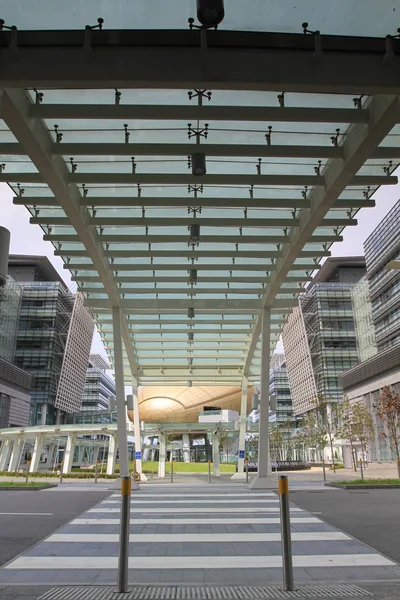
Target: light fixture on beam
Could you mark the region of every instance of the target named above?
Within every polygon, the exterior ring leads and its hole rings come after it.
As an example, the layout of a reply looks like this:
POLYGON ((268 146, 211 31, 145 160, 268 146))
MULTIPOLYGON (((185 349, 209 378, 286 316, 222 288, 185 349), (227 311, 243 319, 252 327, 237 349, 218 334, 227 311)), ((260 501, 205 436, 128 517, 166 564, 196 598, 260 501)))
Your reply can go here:
POLYGON ((224 6, 224 0, 197 0, 197 17, 200 23, 206 28, 215 27, 223 21, 225 15, 224 6))
POLYGON ((193 307, 189 307, 188 310, 188 317, 189 319, 193 319, 195 316, 195 311, 193 307))
POLYGON ((200 225, 198 224, 191 224, 190 227, 190 242, 195 243, 199 242, 200 238, 200 225))
POLYGON ((189 387, 192 387, 192 381, 189 380, 187 383, 188 388, 189 387))
POLYGON ((194 332, 190 331, 189 331, 187 335, 188 335, 188 341, 193 341, 194 339, 194 332))
POLYGON ((192 174, 195 176, 204 176, 206 173, 206 158, 205 154, 200 153, 196 153, 191 156, 192 174))
POLYGON ((190 269, 189 272, 189 283, 192 284, 196 284, 197 282, 197 270, 195 269, 190 269))

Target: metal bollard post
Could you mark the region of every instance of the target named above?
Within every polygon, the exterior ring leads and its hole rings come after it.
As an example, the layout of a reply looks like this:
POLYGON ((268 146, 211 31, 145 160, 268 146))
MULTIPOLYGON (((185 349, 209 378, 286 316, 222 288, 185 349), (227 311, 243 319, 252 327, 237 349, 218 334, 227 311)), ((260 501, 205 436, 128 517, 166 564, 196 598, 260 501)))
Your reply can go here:
POLYGON ((360 466, 361 480, 364 480, 364 475, 363 464, 363 460, 361 457, 359 461, 360 462, 360 466))
POLYGON ((249 481, 249 462, 247 458, 245 462, 246 474, 246 483, 250 482, 249 481))
POLYGON ((208 482, 211 483, 211 461, 208 461, 208 482))
POLYGON ((324 482, 325 480, 326 482, 326 472, 325 461, 326 460, 322 459, 323 475, 324 482))
POLYGON ((284 475, 279 476, 278 487, 280 502, 281 539, 282 551, 283 581, 283 591, 293 591, 294 587, 291 539, 290 514, 289 499, 288 477, 284 475))
POLYGON ((25 477, 26 483, 28 483, 29 477, 29 468, 31 463, 29 462, 31 461, 27 461, 26 464, 26 479, 25 477))
POLYGON ((126 593, 128 584, 129 552, 130 513, 131 495, 131 476, 126 476, 121 478, 121 504, 120 527, 120 540, 119 549, 118 572, 118 576, 117 593, 126 593))
POLYGON ((64 461, 62 461, 60 465, 60 476, 59 483, 61 484, 63 480, 63 467, 64 461))
POLYGON ((171 459, 170 464, 170 478, 172 484, 173 482, 173 462, 171 459))
POLYGON ((98 481, 98 462, 96 459, 95 468, 95 483, 99 482, 98 481))

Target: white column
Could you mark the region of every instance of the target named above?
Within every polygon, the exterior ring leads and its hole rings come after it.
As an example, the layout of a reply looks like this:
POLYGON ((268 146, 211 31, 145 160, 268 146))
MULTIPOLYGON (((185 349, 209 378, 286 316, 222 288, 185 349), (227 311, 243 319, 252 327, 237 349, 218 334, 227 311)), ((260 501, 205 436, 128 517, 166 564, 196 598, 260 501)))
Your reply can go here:
POLYGON ((237 472, 230 479, 246 480, 246 475, 244 471, 245 451, 246 424, 247 412, 248 381, 248 379, 244 375, 242 379, 241 400, 241 408, 239 424, 239 437, 238 460, 238 468, 237 472))
POLYGON ((4 471, 7 466, 10 454, 11 447, 12 445, 12 440, 8 439, 3 439, 1 446, 0 453, 0 471, 4 471))
POLYGON ((121 477, 129 476, 128 447, 127 435, 126 414, 125 398, 124 379, 123 354, 121 328, 121 312, 119 308, 112 308, 114 352, 114 367, 115 373, 116 395, 117 423, 119 447, 119 469, 121 477))
POLYGON ((21 438, 14 440, 14 442, 10 461, 8 471, 10 472, 18 470, 22 452, 24 447, 24 441, 26 441, 22 438, 21 438))
POLYGON ((42 435, 38 435, 35 439, 34 448, 32 455, 30 469, 28 470, 32 473, 37 472, 39 467, 41 455, 42 454, 43 446, 44 439, 42 435))
POLYGON ((112 475, 115 472, 116 456, 117 445, 116 436, 111 434, 109 436, 108 454, 107 463, 107 471, 106 471, 108 475, 112 475))
POLYGON ((158 477, 163 478, 165 477, 166 462, 166 436, 164 433, 160 433, 158 437, 159 443, 159 458, 158 473, 158 477))
POLYGON ((182 434, 182 447, 183 459, 185 463, 190 463, 190 439, 189 434, 182 434))
POLYGON ((140 426, 140 419, 138 397, 138 392, 137 381, 133 377, 132 386, 133 403, 134 421, 133 425, 134 427, 135 449, 136 470, 140 476, 140 481, 147 481, 147 477, 143 474, 142 463, 142 442, 140 426))
POLYGON ((276 481, 272 478, 271 473, 269 451, 269 442, 268 438, 269 432, 269 384, 270 362, 270 308, 263 308, 261 316, 261 359, 260 394, 259 429, 258 460, 258 471, 257 476, 251 484, 251 487, 257 489, 263 489, 272 487, 276 487, 276 481))
POLYGON ((74 455, 75 446, 75 442, 76 436, 71 434, 67 436, 67 441, 64 456, 63 463, 63 474, 67 474, 71 472, 74 455))
POLYGON ((213 475, 217 477, 221 476, 220 475, 220 463, 219 440, 219 433, 214 431, 212 439, 212 446, 213 468, 213 475))

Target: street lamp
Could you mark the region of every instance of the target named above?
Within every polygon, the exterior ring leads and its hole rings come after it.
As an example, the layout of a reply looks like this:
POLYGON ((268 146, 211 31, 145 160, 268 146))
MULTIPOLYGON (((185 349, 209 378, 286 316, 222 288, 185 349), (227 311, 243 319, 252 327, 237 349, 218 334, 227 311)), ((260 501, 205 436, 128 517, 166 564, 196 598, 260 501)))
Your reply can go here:
POLYGON ((225 14, 224 7, 224 0, 197 0, 197 17, 199 21, 205 28, 216 27, 221 23, 224 18, 225 14))

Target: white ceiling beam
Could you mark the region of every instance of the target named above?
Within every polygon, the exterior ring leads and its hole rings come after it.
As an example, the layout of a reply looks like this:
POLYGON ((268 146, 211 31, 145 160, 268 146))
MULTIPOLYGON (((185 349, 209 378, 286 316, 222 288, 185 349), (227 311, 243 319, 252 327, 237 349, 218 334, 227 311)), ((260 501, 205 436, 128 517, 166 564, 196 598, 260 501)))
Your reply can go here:
MULTIPOLYGON (((113 217, 104 216, 90 219, 90 224, 102 227, 107 226, 124 227, 128 226, 141 227, 162 227, 166 228, 170 226, 179 227, 186 227, 194 223, 193 217, 166 218, 162 217, 113 217)), ((259 228, 293 227, 298 225, 298 218, 244 218, 202 218, 196 219, 196 223, 203 227, 222 228, 259 228)), ((44 216, 30 217, 30 224, 47 225, 66 225, 71 224, 67 216, 44 216)), ((357 225, 357 219, 348 218, 333 217, 324 219, 320 222, 319 227, 338 227, 353 226, 357 225)))
MULTIPOLYGON (((225 313, 232 311, 236 314, 240 314, 250 312, 257 312, 262 304, 260 300, 206 299, 192 298, 194 299, 161 299, 155 300, 151 299, 141 300, 121 299, 121 308, 125 311, 133 311, 134 313, 140 311, 150 311, 154 310, 162 312, 169 311, 173 313, 179 312, 190 307, 202 309, 208 311, 221 310, 225 313)), ((101 299, 85 298, 85 304, 93 308, 94 312, 101 309, 109 309, 110 305, 109 299, 101 299)), ((286 298, 288 299, 275 299, 273 303, 273 308, 288 308, 296 305, 297 299, 286 298)), ((145 312, 140 313, 145 315, 145 312)))
MULTIPOLYGON (((247 295, 260 296, 264 294, 266 289, 262 287, 252 288, 201 288, 197 287, 171 288, 162 288, 158 287, 146 288, 137 288, 133 287, 129 288, 119 287, 120 295, 148 295, 152 294, 163 295, 179 295, 184 294, 196 297, 200 295, 247 295)), ((100 288, 85 286, 79 286, 79 290, 83 293, 88 294, 106 294, 105 289, 100 288)), ((281 292, 287 294, 297 294, 303 292, 305 288, 299 285, 295 287, 282 288, 281 292)))
MULTIPOLYGON (((105 257, 116 258, 159 258, 163 257, 182 258, 236 258, 252 258, 267 259, 280 257, 282 254, 281 250, 258 250, 255 248, 252 250, 237 250, 233 248, 230 250, 192 250, 188 248, 183 250, 166 249, 160 250, 139 250, 132 247, 131 249, 117 250, 104 250, 105 257)), ((61 249, 53 251, 55 256, 83 257, 87 257, 88 253, 86 249, 78 250, 61 249)), ((330 250, 316 249, 314 250, 302 250, 299 257, 303 258, 324 257, 330 256, 330 250)), ((195 269, 195 264, 191 268, 195 269)))
POLYGON ((213 120, 220 121, 240 121, 263 122, 267 121, 290 122, 349 123, 365 123, 368 119, 368 111, 364 109, 340 108, 259 106, 216 106, 212 104, 202 105, 195 104, 181 105, 158 105, 121 104, 47 104, 45 97, 42 104, 32 104, 30 111, 31 116, 46 119, 60 118, 65 119, 81 119, 90 120, 97 119, 172 120, 204 120, 208 122, 213 120))
MULTIPOLYGON (((240 264, 222 263, 217 264, 213 263, 206 264, 196 263, 195 267, 197 271, 225 271, 229 272, 240 271, 252 271, 273 272, 275 265, 266 265, 263 263, 240 264)), ((187 272, 191 268, 191 263, 179 264, 172 263, 168 264, 133 263, 131 264, 115 264, 111 266, 112 271, 116 272, 131 271, 156 271, 182 271, 187 272)), ((92 263, 85 262, 79 263, 69 262, 68 264, 64 264, 64 268, 73 271, 95 271, 97 270, 92 263)), ((307 271, 322 268, 311 261, 303 264, 296 263, 291 266, 291 271, 307 271)))
MULTIPOLYGON (((119 284, 126 283, 138 284, 149 283, 188 283, 188 276, 178 276, 174 277, 156 276, 158 277, 150 276, 143 277, 125 276, 121 275, 114 278, 115 283, 119 284)), ((199 275, 197 282, 200 283, 256 283, 260 284, 267 283, 271 277, 261 277, 257 275, 245 277, 225 276, 223 275, 216 277, 203 276, 199 275)), ((71 280, 75 282, 96 283, 102 283, 98 275, 76 276, 72 275, 71 280)), ((288 276, 285 280, 286 283, 302 283, 313 280, 311 276, 288 276)))
MULTIPOLYGON (((190 174, 152 173, 137 174, 130 173, 78 172, 68 174, 68 183, 72 184, 127 185, 197 185, 201 183, 205 185, 239 185, 276 186, 325 187, 324 175, 295 175, 289 174, 275 175, 222 174, 207 174, 201 177, 190 174)), ((395 176, 381 175, 354 175, 347 186, 362 186, 397 185, 399 179, 395 176)), ((23 172, 1 172, 0 177, 0 183, 47 183, 42 172, 35 173, 23 172)))
MULTIPOLYGON (((366 161, 398 121, 400 117, 400 103, 399 96, 381 96, 370 98, 366 107, 369 112, 369 119, 368 124, 352 125, 344 138, 343 145, 343 160, 331 159, 322 171, 326 182, 325 188, 315 188, 311 191, 309 196, 311 208, 302 210, 300 214, 300 226, 291 230, 290 241, 285 244, 283 257, 277 260, 277 270, 273 272, 271 280, 268 284, 266 294, 263 300, 265 306, 273 305, 275 297, 280 291, 281 285, 290 269, 293 262, 306 243, 308 243, 314 231, 324 219, 329 210, 334 206, 336 200, 366 161)), ((245 364, 244 374, 248 373, 256 345, 261 332, 261 320, 259 316, 245 364)))
MULTIPOLYGON (((64 161, 59 157, 53 157, 50 150, 51 144, 51 138, 42 121, 38 119, 32 119, 29 115, 31 102, 26 92, 18 89, 4 90, 0 91, 0 115, 41 174, 41 176, 58 200, 60 206, 64 211, 86 248, 92 262, 100 276, 108 295, 111 306, 118 307, 120 303, 120 298, 109 265, 108 260, 104 255, 103 248, 96 230, 88 221, 89 216, 88 211, 80 206, 81 197, 78 188, 68 182, 68 172, 64 161)), ((129 343, 129 334, 126 323, 122 322, 122 331, 124 344, 128 346, 127 350, 133 374, 137 371, 132 349, 129 343)))
MULTIPOLYGON (((205 324, 210 325, 251 325, 255 322, 252 318, 242 319, 231 319, 227 318, 221 319, 212 319, 208 318, 199 320, 193 319, 189 321, 188 319, 172 319, 168 318, 156 319, 128 319, 129 326, 146 325, 189 325, 200 326, 205 324)), ((104 331, 106 325, 106 330, 108 329, 108 325, 112 325, 112 319, 101 319, 100 328, 104 331)), ((282 321, 274 321, 283 323, 285 321, 281 320, 282 321)))
POLYGON ((4 39, 10 43, 2 48, 2 83, 7 87, 68 88, 74 89, 87 88, 109 89, 118 88, 152 88, 191 89, 195 88, 326 93, 347 94, 383 94, 398 93, 399 55, 393 51, 385 61, 386 48, 384 39, 364 38, 360 47, 360 38, 322 35, 322 52, 316 48, 315 36, 218 30, 207 32, 207 50, 201 51, 201 35, 199 31, 171 30, 91 31, 93 42, 89 52, 85 46, 85 30, 80 31, 18 31, 18 60, 15 60, 15 47, 10 41, 10 32, 4 32, 4 39), (314 57, 318 51, 318 70, 314 57))
MULTIPOLYGON (((190 207, 194 201, 192 197, 165 197, 161 198, 151 197, 118 197, 112 196, 102 197, 88 196, 83 198, 81 205, 91 207, 105 207, 109 208, 122 207, 136 208, 149 207, 190 207)), ((206 198, 197 196, 196 201, 196 206, 206 207, 241 208, 299 209, 309 207, 309 200, 302 198, 295 199, 273 198, 206 198)), ((14 205, 19 205, 45 207, 58 207, 56 197, 43 196, 39 197, 22 195, 14 197, 13 201, 14 205)), ((363 199, 338 199, 335 203, 335 208, 346 209, 352 208, 375 207, 375 200, 362 198, 363 199)))
MULTIPOLYGON (((102 243, 115 243, 122 244, 129 243, 133 244, 140 243, 162 244, 167 243, 185 243, 189 242, 189 235, 149 235, 131 234, 106 234, 102 233, 101 237, 102 243)), ((288 234, 272 234, 268 232, 264 235, 224 235, 201 235, 200 243, 214 243, 219 244, 228 243, 255 244, 259 245, 284 242, 288 240, 288 234)), ((54 243, 66 242, 73 243, 81 243, 78 234, 65 234, 61 232, 57 232, 57 234, 45 234, 43 237, 44 241, 50 241, 54 243)), ((329 233, 322 235, 314 234, 310 240, 310 243, 331 243, 343 241, 343 236, 333 233, 329 233)))

